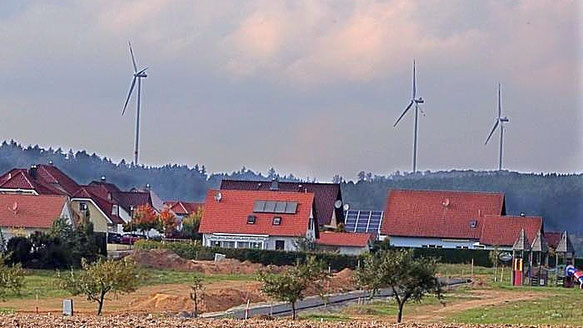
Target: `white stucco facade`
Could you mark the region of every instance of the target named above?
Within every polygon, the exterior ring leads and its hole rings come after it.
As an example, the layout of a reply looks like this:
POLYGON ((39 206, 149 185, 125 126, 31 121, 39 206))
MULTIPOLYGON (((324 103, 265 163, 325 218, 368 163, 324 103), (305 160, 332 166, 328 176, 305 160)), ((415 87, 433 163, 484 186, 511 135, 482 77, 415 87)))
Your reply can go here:
MULTIPOLYGON (((390 236, 389 238, 391 246, 410 248, 434 248, 459 249, 493 250, 493 246, 480 244, 478 240, 462 239, 429 238, 425 237, 412 237, 390 236)), ((513 247, 498 247, 499 250, 511 250, 513 247)), ((388 236, 380 236, 380 241, 385 240, 388 236)))

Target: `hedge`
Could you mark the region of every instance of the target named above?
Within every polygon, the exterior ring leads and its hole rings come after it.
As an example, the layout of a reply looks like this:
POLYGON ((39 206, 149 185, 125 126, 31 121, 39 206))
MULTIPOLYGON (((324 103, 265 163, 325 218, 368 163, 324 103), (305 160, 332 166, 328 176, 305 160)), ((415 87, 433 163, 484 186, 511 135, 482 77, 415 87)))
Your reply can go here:
MULTIPOLYGON (((229 258, 267 265, 293 265, 304 260, 308 256, 312 255, 328 264, 334 270, 341 270, 345 268, 350 268, 354 269, 358 264, 361 257, 357 256, 328 253, 292 252, 270 250, 209 247, 202 246, 199 242, 174 242, 170 243, 147 240, 141 240, 135 243, 135 249, 170 249, 183 258, 198 260, 214 260, 214 253, 220 253, 225 255, 229 258)), ((474 265, 479 266, 492 266, 488 251, 480 250, 452 249, 439 249, 419 248, 414 250, 414 256, 435 257, 442 263, 449 263, 453 264, 464 263, 470 263, 474 258, 474 265)))
POLYGON ((253 249, 242 249, 230 248, 208 247, 202 246, 197 242, 174 242, 170 243, 141 240, 135 243, 135 249, 169 249, 173 251, 181 257, 196 260, 213 260, 215 253, 220 253, 225 255, 229 258, 267 265, 294 265, 299 262, 303 262, 308 256, 313 255, 318 259, 328 264, 332 270, 341 270, 345 268, 355 268, 358 264, 359 257, 355 256, 326 253, 292 252, 271 250, 253 249))

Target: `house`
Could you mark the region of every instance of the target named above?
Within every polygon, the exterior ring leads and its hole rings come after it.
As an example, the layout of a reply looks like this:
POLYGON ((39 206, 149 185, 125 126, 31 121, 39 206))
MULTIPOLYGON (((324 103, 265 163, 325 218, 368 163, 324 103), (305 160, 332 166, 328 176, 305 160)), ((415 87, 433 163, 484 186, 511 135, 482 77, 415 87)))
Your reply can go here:
POLYGON ((543 219, 539 217, 518 217, 506 216, 504 195, 500 193, 457 191, 400 190, 391 190, 388 195, 384 219, 381 228, 381 240, 389 238, 390 244, 399 247, 457 248, 470 249, 491 249, 495 246, 510 249, 520 233, 524 228, 528 238, 534 238, 538 231, 543 231, 543 219))
POLYGON ((341 254, 350 255, 360 255, 364 253, 369 252, 375 239, 375 235, 371 233, 356 233, 338 232, 326 231, 320 233, 319 237, 315 242, 319 250, 337 252, 341 254))
POLYGON ((164 201, 164 207, 171 211, 180 221, 184 218, 190 215, 195 213, 199 210, 203 208, 204 204, 195 202, 177 201, 164 201))
POLYGON ((165 201, 164 204, 164 208, 169 210, 170 212, 174 214, 177 219, 177 230, 180 231, 182 230, 182 223, 185 218, 197 212, 198 211, 203 209, 204 205, 203 203, 190 202, 182 201, 165 201))
POLYGON ((207 194, 204 205, 204 211, 200 226, 199 233, 203 234, 203 246, 217 246, 229 248, 250 248, 293 251, 297 249, 297 242, 301 239, 313 240, 317 239, 319 230, 317 224, 315 194, 308 192, 291 192, 276 190, 235 190, 224 189, 220 190, 210 190, 207 194))
POLYGON ((338 224, 344 222, 344 214, 340 184, 332 183, 286 182, 276 180, 268 181, 257 181, 224 179, 221 183, 220 190, 251 190, 274 191, 296 192, 303 193, 313 193, 315 196, 315 206, 317 213, 314 214, 318 219, 318 225, 323 228, 325 227, 336 228, 338 224))
POLYGON ((33 166, 29 169, 13 169, 0 176, 0 193, 9 194, 52 195, 69 196, 71 203, 71 209, 75 217, 87 219, 93 223, 95 232, 121 232, 123 225, 131 220, 133 209, 140 205, 147 204, 152 205, 152 200, 150 192, 137 190, 127 191, 122 191, 116 186, 106 181, 104 176, 100 181, 94 181, 87 185, 80 185, 55 166, 42 164, 33 166))
POLYGON ((4 239, 7 240, 15 236, 28 236, 36 231, 46 232, 50 229, 54 221, 59 218, 63 218, 72 224, 72 212, 69 206, 68 197, 61 195, 43 195, 21 194, 0 194, 0 226, 4 239))
POLYGON ((531 216, 486 216, 482 222, 482 227, 479 242, 474 245, 474 248, 486 248, 490 249, 497 247, 501 250, 512 250, 513 245, 523 229, 528 241, 534 241, 539 233, 543 231, 543 218, 531 216))

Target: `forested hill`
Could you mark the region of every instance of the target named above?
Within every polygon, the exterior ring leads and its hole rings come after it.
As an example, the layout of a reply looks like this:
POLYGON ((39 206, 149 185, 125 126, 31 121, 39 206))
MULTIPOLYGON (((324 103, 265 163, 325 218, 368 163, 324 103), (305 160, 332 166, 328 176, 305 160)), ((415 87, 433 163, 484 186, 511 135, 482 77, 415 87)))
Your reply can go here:
MULTIPOLYGON (((343 199, 350 204, 352 209, 384 209, 387 192, 390 188, 460 190, 505 192, 506 196, 506 205, 508 214, 519 214, 524 211, 527 215, 539 215, 545 217, 545 230, 568 230, 572 232, 583 233, 583 175, 531 174, 508 172, 448 171, 450 172, 429 172, 413 174, 396 174, 388 176, 374 176, 369 173, 359 172, 357 182, 345 181, 339 176, 334 177, 335 182, 342 182, 343 199)), ((88 183, 103 176, 123 189, 149 184, 162 199, 203 200, 207 188, 216 188, 224 177, 243 179, 270 179, 274 177, 284 180, 298 180, 293 175, 279 176, 272 168, 266 176, 243 168, 240 171, 222 174, 208 174, 204 165, 191 167, 180 165, 167 165, 158 167, 136 166, 123 162, 115 163, 108 159, 81 151, 75 152, 58 149, 43 149, 37 146, 24 148, 11 140, 0 145, 0 174, 14 167, 26 168, 34 164, 51 162, 80 183, 88 183)))

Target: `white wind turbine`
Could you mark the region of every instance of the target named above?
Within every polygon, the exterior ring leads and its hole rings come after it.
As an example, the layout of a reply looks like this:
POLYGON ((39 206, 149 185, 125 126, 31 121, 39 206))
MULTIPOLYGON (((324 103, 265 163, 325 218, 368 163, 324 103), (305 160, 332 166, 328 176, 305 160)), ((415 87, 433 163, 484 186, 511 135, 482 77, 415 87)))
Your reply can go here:
POLYGON ((134 164, 138 165, 139 138, 140 126, 141 85, 142 84, 141 80, 147 77, 146 70, 149 68, 147 67, 138 71, 136 62, 131 44, 131 42, 128 42, 134 71, 132 80, 128 95, 125 102, 121 115, 123 116, 125 112, 137 80, 137 93, 136 102, 137 106, 136 119, 135 145, 134 152, 134 164))
POLYGON ((493 135, 498 126, 500 127, 499 155, 499 163, 498 170, 502 170, 503 147, 504 131, 504 123, 510 122, 506 116, 502 116, 501 97, 501 87, 499 82, 498 87, 498 116, 496 119, 493 127, 485 142, 485 146, 487 144, 493 135))
POLYGON ((413 65, 413 74, 412 93, 412 97, 408 105, 400 116, 394 124, 395 128, 400 121, 411 108, 414 104, 415 109, 414 132, 413 158, 413 172, 416 173, 417 163, 417 155, 418 133, 418 116, 420 110, 424 114, 423 110, 418 106, 424 103, 422 97, 417 98, 416 91, 417 93, 416 87, 417 89, 416 82, 416 66, 414 60, 413 65))

